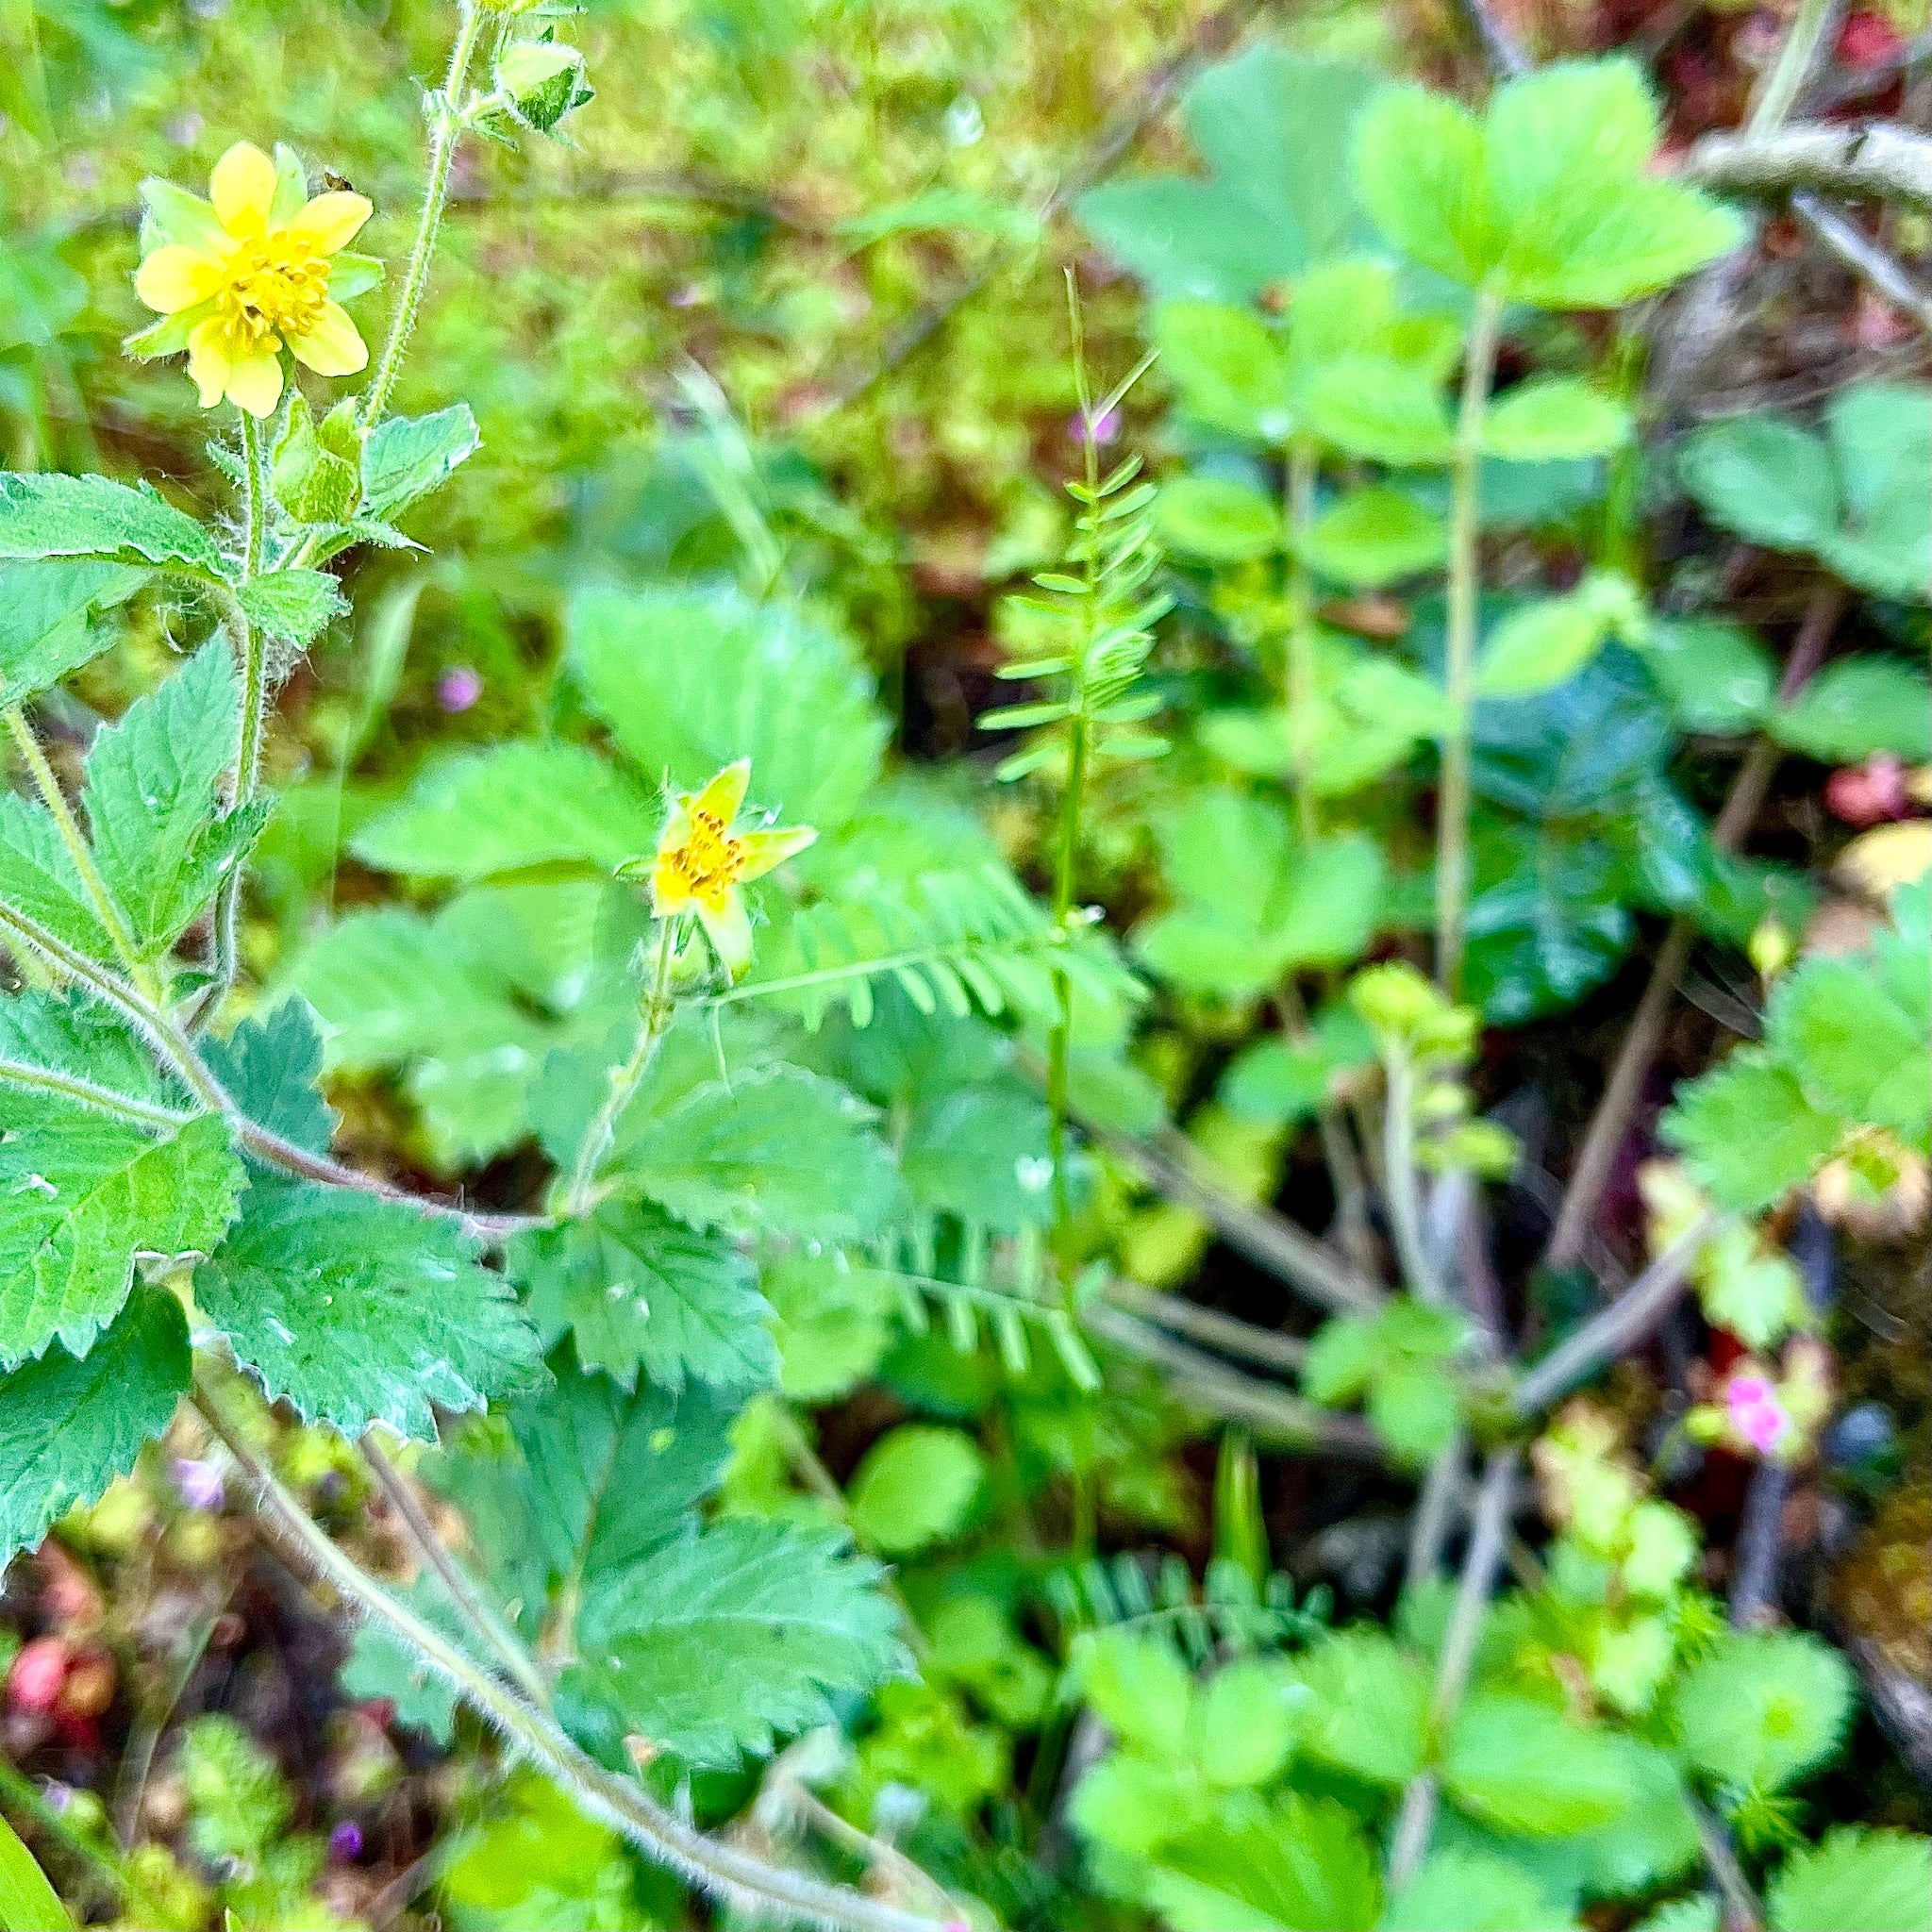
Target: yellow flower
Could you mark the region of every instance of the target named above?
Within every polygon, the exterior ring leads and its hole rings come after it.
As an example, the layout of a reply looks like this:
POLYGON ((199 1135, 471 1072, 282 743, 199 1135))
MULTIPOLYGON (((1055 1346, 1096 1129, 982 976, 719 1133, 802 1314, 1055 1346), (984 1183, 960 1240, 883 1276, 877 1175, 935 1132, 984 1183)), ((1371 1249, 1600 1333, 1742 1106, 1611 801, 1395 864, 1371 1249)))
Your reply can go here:
POLYGON ((622 868, 627 877, 648 871, 654 915, 664 919, 695 912, 722 965, 734 980, 742 974, 752 959, 751 927, 740 886, 765 874, 815 841, 816 831, 809 827, 738 831, 733 827, 749 788, 750 759, 724 766, 697 794, 679 793, 662 831, 655 858, 622 868))
POLYGON ((202 408, 212 408, 225 396, 258 419, 272 414, 283 391, 282 346, 325 377, 352 375, 366 367, 369 352, 339 298, 359 293, 380 278, 380 264, 342 252, 373 212, 369 200, 355 192, 331 192, 308 198, 302 166, 291 149, 278 146, 274 159, 250 143, 239 142, 221 158, 210 176, 210 201, 205 203, 161 180, 142 185, 148 213, 136 291, 142 302, 165 319, 126 344, 131 354, 149 357, 187 350, 202 408))

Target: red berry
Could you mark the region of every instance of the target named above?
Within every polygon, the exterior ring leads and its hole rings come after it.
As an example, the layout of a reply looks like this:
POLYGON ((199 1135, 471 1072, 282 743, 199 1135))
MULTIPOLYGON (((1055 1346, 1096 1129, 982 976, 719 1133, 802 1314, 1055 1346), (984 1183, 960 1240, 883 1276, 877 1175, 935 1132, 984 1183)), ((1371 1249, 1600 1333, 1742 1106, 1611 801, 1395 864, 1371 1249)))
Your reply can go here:
POLYGON ((71 1662, 71 1653, 66 1641, 58 1637, 45 1637, 27 1642, 15 1657, 8 1677, 8 1701, 14 1710, 42 1714, 52 1710, 58 1701, 71 1662))
POLYGON ((1862 9, 1848 15, 1840 30, 1837 49, 1839 60, 1852 69, 1861 71, 1898 63, 1905 51, 1905 42, 1882 14, 1862 9))

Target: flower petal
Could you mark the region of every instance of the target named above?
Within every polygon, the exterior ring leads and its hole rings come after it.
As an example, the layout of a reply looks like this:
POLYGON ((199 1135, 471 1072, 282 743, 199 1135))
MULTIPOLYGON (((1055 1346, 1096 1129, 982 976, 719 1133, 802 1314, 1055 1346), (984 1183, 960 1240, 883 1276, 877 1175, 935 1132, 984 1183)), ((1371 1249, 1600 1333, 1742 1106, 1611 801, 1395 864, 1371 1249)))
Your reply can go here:
POLYGON ((211 320, 199 325, 189 338, 189 372, 198 388, 200 408, 209 408, 218 404, 225 392, 231 367, 219 323, 211 320))
POLYGON ((741 854, 738 874, 740 880, 751 880, 763 875, 791 857, 813 843, 818 836, 814 827, 787 827, 741 834, 736 841, 741 854))
POLYGON ((282 393, 284 375, 279 355, 272 351, 262 350, 231 363, 226 384, 227 394, 239 407, 260 420, 272 414, 282 393))
POLYGON ((741 978, 751 963, 753 953, 751 925, 742 896, 735 888, 724 892, 715 908, 700 900, 696 907, 697 916, 722 966, 733 981, 741 978))
POLYGON ((690 909, 695 900, 689 881, 683 873, 668 865, 660 858, 653 867, 650 877, 651 899, 654 915, 660 917, 675 916, 690 909))
POLYGON ((305 335, 290 337, 290 345, 299 361, 320 375, 338 376, 358 373, 367 365, 368 352, 353 320, 338 303, 325 301, 316 326, 305 335))
POLYGON ((318 254, 332 255, 343 247, 355 237, 373 212, 372 203, 365 196, 350 192, 332 192, 311 198, 289 224, 290 232, 310 244, 318 254))
POLYGON ((223 265, 195 249, 171 242, 152 251, 141 264, 136 278, 136 293, 144 306, 158 313, 167 315, 205 301, 216 291, 225 277, 223 265))
POLYGON ((210 200, 225 228, 237 237, 258 234, 265 228, 275 194, 277 176, 274 160, 252 143, 244 142, 234 144, 217 162, 210 177, 210 200))
POLYGON ((750 760, 747 757, 726 765, 690 802, 692 813, 703 812, 716 818, 722 825, 729 826, 743 803, 749 784, 750 760))

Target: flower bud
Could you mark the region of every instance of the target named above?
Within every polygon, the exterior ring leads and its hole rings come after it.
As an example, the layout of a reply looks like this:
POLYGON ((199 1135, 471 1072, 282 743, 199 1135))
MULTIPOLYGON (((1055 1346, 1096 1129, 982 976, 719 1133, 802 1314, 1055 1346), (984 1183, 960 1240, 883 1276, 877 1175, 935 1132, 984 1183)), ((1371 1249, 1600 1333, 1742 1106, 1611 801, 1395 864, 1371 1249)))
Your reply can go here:
POLYGON ((495 70, 496 86, 519 120, 540 132, 551 132, 567 113, 588 102, 593 94, 585 77, 582 54, 569 43, 553 41, 529 41, 511 43, 499 58, 495 70))
POLYGON ((276 499, 292 517, 305 524, 339 524, 353 516, 361 497, 360 441, 353 403, 340 404, 318 428, 305 398, 297 391, 291 399, 286 422, 274 452, 272 485, 276 499))

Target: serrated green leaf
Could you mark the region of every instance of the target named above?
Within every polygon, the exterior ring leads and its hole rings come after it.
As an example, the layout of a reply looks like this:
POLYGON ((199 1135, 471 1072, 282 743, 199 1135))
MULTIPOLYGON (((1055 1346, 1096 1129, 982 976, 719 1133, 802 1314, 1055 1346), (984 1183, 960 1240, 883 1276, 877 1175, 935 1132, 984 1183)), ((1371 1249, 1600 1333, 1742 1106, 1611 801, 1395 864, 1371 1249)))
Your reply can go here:
POLYGON ((147 489, 132 489, 98 475, 0 473, 0 559, 88 558, 121 564, 170 567, 212 579, 221 575, 220 554, 206 528, 147 489))
POLYGON ((224 1088, 247 1118, 309 1152, 326 1153, 339 1118, 319 1091, 324 1051, 311 1008, 298 997, 277 1003, 267 1014, 243 1019, 226 1041, 208 1039, 202 1043, 203 1055, 224 1088))
POLYGON ((1381 1893, 1375 1857, 1358 1823, 1340 1805, 1289 1791, 1265 1807, 1256 1801, 1237 1802, 1209 1822, 1193 1825, 1159 1845, 1143 1884, 1146 1895, 1175 1932, 1364 1932, 1375 1924, 1381 1893))
POLYGON ((1407 493, 1388 487, 1371 486, 1351 491, 1317 518, 1306 537, 1306 559, 1322 575, 1352 586, 1375 589, 1439 565, 1447 554, 1447 532, 1442 521, 1407 493))
POLYGON ((1767 1901, 1771 1932, 1839 1932, 1855 1924, 1862 1932, 1927 1932, 1932 1926, 1932 1840, 1901 1831, 1842 1826, 1831 1830, 1818 1845, 1794 1849, 1770 1885, 1767 1901))
POLYGON ((1440 383, 1431 372, 1384 355, 1363 354, 1339 358, 1315 370, 1300 390, 1306 421, 1314 434, 1345 453, 1399 467, 1447 463, 1454 452, 1454 432, 1440 383))
POLYGON ((75 1504, 92 1504, 115 1476, 129 1472, 142 1444, 164 1431, 192 1378, 186 1322, 179 1302, 164 1291, 142 1288, 86 1356, 78 1360, 58 1345, 0 1378, 0 1571, 19 1550, 37 1547, 54 1523, 75 1504))
POLYGON ((379 1421, 399 1435, 435 1440, 434 1405, 452 1411, 483 1407, 491 1396, 525 1384, 539 1360, 536 1340, 503 1276, 478 1266, 472 1246, 453 1223, 400 1203, 311 1183, 260 1179, 249 1190, 239 1224, 217 1254, 196 1271, 196 1304, 274 1399, 287 1398, 308 1421, 326 1421, 353 1439, 379 1421))
POLYGON ((658 1111, 649 1088, 621 1122, 604 1170, 696 1226, 780 1233, 803 1239, 840 1242, 871 1238, 896 1221, 904 1202, 904 1185, 891 1156, 869 1125, 867 1110, 837 1084, 791 1067, 773 1067, 690 1090, 658 1111))
POLYGON ((54 935, 93 958, 113 958, 113 947, 49 811, 19 794, 0 791, 0 899, 54 935))
POLYGON ((404 798, 359 828, 350 847, 362 862, 394 873, 471 880, 559 861, 582 861, 607 874, 630 858, 654 851, 664 810, 650 792, 608 761, 582 746, 535 740, 439 756, 419 773, 404 798))
POLYGON ((370 436, 362 450, 363 515, 383 522, 436 489, 480 446, 480 435, 468 404, 459 403, 421 418, 388 417, 370 436))
POLYGON ((97 735, 89 756, 83 799, 95 860, 109 892, 125 918, 142 958, 158 958, 204 908, 266 819, 266 804, 223 814, 215 808, 219 788, 233 760, 239 703, 231 652, 218 639, 205 645, 186 665, 97 735))
POLYGON ((1676 1687, 1671 1709, 1684 1760, 1702 1774, 1733 1787, 1772 1793, 1833 1755, 1854 1705, 1851 1668, 1837 1651, 1806 1632, 1725 1632, 1712 1651, 1687 1669, 1676 1687))
POLYGON ((1766 724, 1777 741, 1824 762, 1851 762, 1883 752, 1919 762, 1932 757, 1932 688, 1924 670, 1894 658, 1873 655, 1841 659, 1821 670, 1795 698, 1773 709, 1766 724))
POLYGON ((221 1119, 202 1114, 173 1129, 146 1129, 42 1091, 5 1089, 6 1132, 0 1140, 0 1366, 41 1355, 57 1337, 75 1356, 84 1356, 129 1295, 136 1253, 172 1255, 212 1250, 233 1215, 243 1174, 221 1119))
POLYGON ((1280 551, 1284 541, 1281 516, 1275 504, 1250 486, 1221 475, 1187 475, 1164 486, 1156 507, 1156 523, 1162 541, 1176 552, 1214 561, 1232 562, 1272 555, 1280 551))
POLYGON ((768 1751, 775 1735, 804 1731, 832 1717, 832 1695, 865 1690, 904 1668, 904 1653, 894 1633, 898 1612, 877 1589, 878 1566, 846 1554, 840 1536, 807 1536, 774 1523, 729 1517, 702 1533, 691 1532, 589 1586, 577 1624, 578 1657, 558 1688, 578 1731, 594 1747, 620 1748, 623 1736, 639 1734, 697 1763, 735 1764, 742 1751, 768 1751))
POLYGON ((1303 1735, 1303 1752, 1320 1761, 1373 1784, 1393 1788, 1406 1784, 1423 1766, 1433 1683, 1424 1663, 1379 1630, 1357 1626, 1318 1643, 1297 1664, 1295 1673, 1312 1699, 1303 1735))
POLYGON ((958 1429, 907 1424, 889 1431, 868 1451, 853 1476, 848 1497, 852 1528, 862 1543, 887 1556, 903 1557, 958 1534, 970 1516, 986 1477, 986 1458, 971 1436, 958 1429))
POLYGON ((742 1391, 771 1383, 777 1367, 776 1348, 768 1324, 772 1311, 758 1289, 756 1270, 731 1242, 715 1234, 703 1234, 648 1204, 608 1202, 584 1220, 519 1241, 510 1257, 511 1274, 525 1286, 528 1309, 547 1348, 568 1328, 583 1366, 608 1373, 627 1389, 635 1387, 641 1367, 648 1382, 675 1391, 689 1377, 724 1390, 742 1391))
POLYGON ((1549 1705, 1510 1693, 1477 1691, 1464 1702, 1446 1740, 1441 1774, 1445 1790, 1459 1806, 1505 1830, 1537 1836, 1568 1836, 1609 1824, 1635 1800, 1635 1785, 1624 1740, 1605 1731, 1578 1724, 1549 1705))
POLYGON ((53 686, 112 644, 112 632, 90 625, 90 614, 122 603, 148 578, 143 568, 84 559, 73 561, 0 563, 0 708, 13 707, 53 686))
POLYGON ((425 1463, 426 1477, 463 1510, 507 1607, 527 1631, 541 1629, 552 1593, 564 1593, 558 1611, 568 1624, 581 1580, 620 1574, 689 1526, 693 1507, 716 1488, 726 1459, 732 1407, 695 1384, 677 1396, 641 1382, 628 1393, 607 1375, 579 1369, 567 1344, 550 1357, 551 1386, 512 1399, 488 1425, 473 1424, 446 1450, 425 1463))
POLYGON ((809 824, 824 833, 847 818, 876 776, 889 728, 875 703, 873 684, 850 641, 790 605, 755 603, 736 592, 591 591, 583 591, 570 608, 569 662, 587 701, 647 783, 668 773, 675 784, 695 791, 721 767, 741 757, 751 758, 751 799, 791 824, 809 824))
POLYGON ((1571 1932, 1577 1923, 1573 1916, 1553 1904, 1533 1874, 1501 1857, 1463 1850, 1446 1849, 1435 1852, 1389 1904, 1378 1923, 1378 1932, 1571 1932))
POLYGON ((1841 958, 1811 958, 1777 981, 1767 1015, 1766 1040, 1819 1110, 1914 1134, 1923 1133, 1932 1108, 1932 1050, 1915 1015, 1890 997, 1869 969, 1841 958))
POLYGON ((1604 456, 1627 443, 1634 430, 1627 408, 1577 377, 1535 377, 1513 388, 1495 402, 1484 424, 1484 448, 1492 456, 1510 461, 1535 461, 1604 456))
POLYGON ((251 622, 273 638, 303 650, 336 618, 349 608, 333 576, 323 571, 293 567, 280 569, 246 581, 237 587, 236 596, 251 622))
POLYGON ((1469 110, 1446 96, 1417 87, 1395 87, 1382 92, 1364 114, 1357 132, 1354 171, 1357 192, 1384 237, 1406 256, 1466 286, 1479 286, 1496 259, 1500 242, 1490 208, 1482 125, 1469 110))
POLYGON ((1662 1138, 1682 1152, 1690 1174, 1720 1207, 1749 1213, 1770 1206, 1790 1189, 1807 1180, 1837 1146, 1844 1123, 1811 1107, 1793 1074, 1756 1049, 1742 1049, 1717 1069, 1678 1089, 1675 1103, 1661 1124, 1662 1138))

